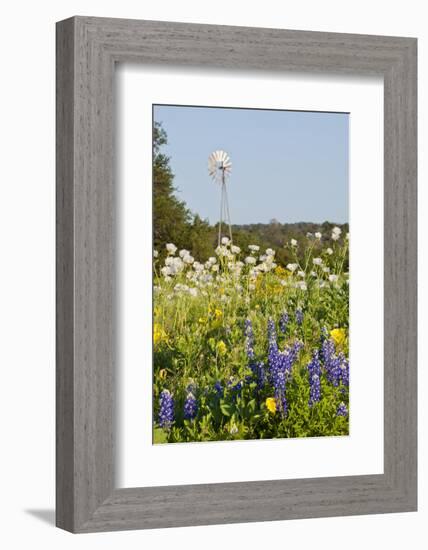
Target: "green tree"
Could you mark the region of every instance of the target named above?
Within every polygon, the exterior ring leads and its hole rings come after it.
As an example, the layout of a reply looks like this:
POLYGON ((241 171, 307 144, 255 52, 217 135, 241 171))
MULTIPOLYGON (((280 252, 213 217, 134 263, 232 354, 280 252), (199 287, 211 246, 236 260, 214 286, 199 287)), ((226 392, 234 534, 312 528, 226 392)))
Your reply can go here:
POLYGON ((173 184, 174 177, 170 165, 170 158, 162 152, 162 147, 167 144, 167 135, 160 123, 155 121, 153 131, 153 242, 155 249, 163 252, 166 243, 170 242, 181 248, 185 247, 188 240, 191 215, 184 202, 179 201, 175 194, 176 189, 173 184))

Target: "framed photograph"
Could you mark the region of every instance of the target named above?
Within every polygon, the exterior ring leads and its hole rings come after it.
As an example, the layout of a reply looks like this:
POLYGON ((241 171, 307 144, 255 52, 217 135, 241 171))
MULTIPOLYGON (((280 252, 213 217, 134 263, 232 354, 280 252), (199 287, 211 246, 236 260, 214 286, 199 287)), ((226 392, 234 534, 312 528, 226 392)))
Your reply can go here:
POLYGON ((416 39, 129 20, 76 17, 57 23, 57 525, 71 533, 411 511, 417 508, 416 189, 416 39))

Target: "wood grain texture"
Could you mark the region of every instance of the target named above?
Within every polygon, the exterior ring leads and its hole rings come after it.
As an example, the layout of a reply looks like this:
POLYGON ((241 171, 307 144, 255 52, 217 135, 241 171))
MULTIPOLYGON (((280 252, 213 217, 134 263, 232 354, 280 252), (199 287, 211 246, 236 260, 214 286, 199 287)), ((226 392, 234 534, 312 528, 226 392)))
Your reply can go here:
POLYGON ((416 246, 416 39, 409 38, 326 33, 129 20, 77 17, 57 23, 57 525, 72 532, 149 528, 359 514, 412 511, 417 507, 417 451, 416 246), (300 71, 383 75, 385 96, 384 248, 385 252, 384 295, 385 378, 384 475, 376 475, 185 486, 120 489, 114 487, 115 260, 115 208, 113 104, 115 62, 218 68, 236 71, 300 71))

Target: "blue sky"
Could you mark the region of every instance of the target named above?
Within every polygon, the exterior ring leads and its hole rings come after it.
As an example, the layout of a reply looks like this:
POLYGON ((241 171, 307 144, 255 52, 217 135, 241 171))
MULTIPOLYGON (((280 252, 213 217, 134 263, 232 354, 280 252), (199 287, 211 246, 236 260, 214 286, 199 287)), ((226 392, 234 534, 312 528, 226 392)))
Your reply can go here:
POLYGON ((161 122, 168 135, 168 145, 162 150, 169 156, 178 198, 185 201, 190 210, 213 223, 217 223, 219 215, 220 187, 212 182, 207 170, 208 155, 216 149, 223 149, 230 155, 232 163, 232 174, 228 181, 229 200, 232 223, 266 223, 275 218, 282 223, 327 221, 341 223, 348 221, 348 179, 349 115, 344 113, 331 113, 169 106, 154 105, 154 120, 161 122))

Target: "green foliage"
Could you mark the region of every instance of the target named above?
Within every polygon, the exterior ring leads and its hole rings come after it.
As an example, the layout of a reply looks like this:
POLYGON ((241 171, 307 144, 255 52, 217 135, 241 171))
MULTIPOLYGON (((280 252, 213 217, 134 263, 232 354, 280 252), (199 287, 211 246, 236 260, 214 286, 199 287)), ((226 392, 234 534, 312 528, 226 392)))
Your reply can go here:
MULTIPOLYGON (((300 263, 293 272, 275 264, 273 258, 247 265, 241 261, 241 252, 232 253, 230 244, 221 246, 215 263, 209 262, 199 272, 171 252, 165 265, 175 261, 178 270, 174 275, 156 276, 154 319, 154 416, 155 442, 212 441, 220 440, 309 437, 347 435, 349 427, 348 417, 336 415, 341 402, 348 408, 349 400, 348 386, 341 382, 337 385, 332 384, 323 365, 321 373, 321 400, 309 406, 309 372, 307 367, 315 350, 319 349, 322 336, 336 339, 335 353, 348 357, 348 312, 349 294, 347 274, 334 269, 345 264, 344 259, 347 255, 347 238, 342 236, 341 241, 334 243, 331 254, 310 245, 310 249, 302 251, 306 269, 300 263), (279 350, 288 349, 298 340, 302 346, 286 385, 288 408, 286 416, 278 410, 269 411, 266 400, 274 397, 274 388, 270 379, 260 388, 250 366, 246 349, 245 320, 251 320, 254 337, 254 363, 262 362, 269 371, 267 325, 269 318, 276 322, 279 350), (160 392, 167 388, 175 399, 175 424, 169 429, 161 429, 157 423, 160 392), (184 403, 190 388, 197 400, 198 410, 196 417, 190 420, 183 418, 184 403), (279 330, 279 320, 286 310, 290 316, 285 334, 279 330), (299 325, 296 310, 303 310, 303 322, 299 325), (220 382, 221 392, 215 385, 220 382), (337 276, 329 279, 332 272, 337 276)), ((292 249, 293 259, 297 262, 299 244, 292 249)))

